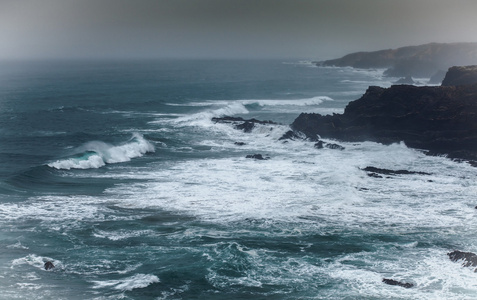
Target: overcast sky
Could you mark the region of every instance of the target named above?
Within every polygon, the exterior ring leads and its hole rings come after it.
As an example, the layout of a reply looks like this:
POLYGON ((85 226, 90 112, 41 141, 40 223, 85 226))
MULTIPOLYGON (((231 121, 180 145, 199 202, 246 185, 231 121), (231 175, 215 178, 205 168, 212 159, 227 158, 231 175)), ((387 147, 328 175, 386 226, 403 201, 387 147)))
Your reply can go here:
POLYGON ((339 57, 350 52, 376 50, 435 42, 477 42, 477 0, 152 0, 0 0, 0 59, 45 58, 280 58, 324 59, 339 57))

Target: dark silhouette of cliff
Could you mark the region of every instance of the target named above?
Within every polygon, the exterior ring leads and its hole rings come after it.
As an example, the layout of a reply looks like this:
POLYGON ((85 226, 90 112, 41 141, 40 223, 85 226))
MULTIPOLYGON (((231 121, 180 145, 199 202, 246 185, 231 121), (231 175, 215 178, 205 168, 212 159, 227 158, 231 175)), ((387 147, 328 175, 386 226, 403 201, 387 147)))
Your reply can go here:
POLYGON ((452 69, 446 74, 446 78, 453 78, 453 85, 443 86, 428 86, 418 87, 410 85, 396 85, 386 88, 371 86, 360 99, 350 102, 345 109, 343 114, 326 115, 302 113, 291 125, 292 129, 306 135, 309 139, 324 138, 330 138, 345 141, 372 141, 387 144, 403 141, 409 147, 425 150, 430 154, 445 154, 452 158, 456 158, 477 161, 477 81, 472 81, 468 84, 467 78, 477 78, 477 67, 452 69), (460 77, 463 81, 456 80, 460 77))
POLYGON ((463 66, 457 67, 457 66, 449 68, 449 69, 444 78, 442 82, 442 86, 466 85, 471 84, 477 83, 477 64, 472 66, 463 66))

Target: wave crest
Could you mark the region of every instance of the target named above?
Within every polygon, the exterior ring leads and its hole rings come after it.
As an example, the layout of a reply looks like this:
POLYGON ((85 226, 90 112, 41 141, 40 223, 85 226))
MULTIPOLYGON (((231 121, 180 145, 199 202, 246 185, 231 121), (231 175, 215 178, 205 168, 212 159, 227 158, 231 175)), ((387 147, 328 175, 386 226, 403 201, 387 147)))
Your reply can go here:
POLYGON ((325 101, 333 101, 333 99, 327 96, 315 96, 317 97, 299 99, 285 100, 265 100, 267 99, 261 100, 240 100, 245 105, 257 104, 261 106, 312 106, 319 105, 325 101))
POLYGON ((225 106, 203 111, 190 115, 177 118, 172 122, 180 124, 183 123, 190 125, 198 125, 203 123, 204 121, 209 122, 214 117, 222 117, 228 115, 232 116, 238 114, 248 114, 249 112, 247 108, 243 104, 239 103, 227 103, 225 106))
POLYGON ((145 139, 142 135, 135 133, 131 139, 126 143, 116 146, 100 141, 91 141, 76 149, 78 153, 72 157, 71 157, 53 162, 48 164, 49 167, 60 169, 84 169, 99 168, 107 164, 125 162, 129 161, 133 158, 140 157, 149 152, 154 152, 155 150, 153 145, 145 139))
POLYGON ((113 288, 117 290, 126 291, 130 291, 137 288, 145 288, 151 284, 161 282, 157 276, 150 274, 137 274, 130 277, 122 279, 117 280, 99 281, 93 281, 95 289, 102 288, 113 288))

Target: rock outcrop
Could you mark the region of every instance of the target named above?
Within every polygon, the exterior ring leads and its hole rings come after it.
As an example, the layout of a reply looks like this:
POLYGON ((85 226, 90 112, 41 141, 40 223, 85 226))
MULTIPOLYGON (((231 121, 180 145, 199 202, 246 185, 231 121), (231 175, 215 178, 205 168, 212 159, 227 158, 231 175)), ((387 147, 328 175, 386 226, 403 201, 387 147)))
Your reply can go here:
POLYGON ((45 270, 49 270, 55 268, 54 264, 50 261, 48 261, 44 263, 44 266, 45 270))
POLYGON ((407 283, 391 279, 383 278, 382 282, 387 284, 390 285, 394 285, 406 288, 410 288, 414 286, 412 283, 407 283))
POLYGON ((249 119, 247 120, 240 117, 236 117, 226 116, 224 117, 216 117, 212 118, 212 121, 216 123, 222 123, 235 125, 234 126, 235 129, 241 130, 247 133, 252 131, 256 126, 256 124, 267 125, 273 124, 277 124, 277 123, 270 121, 262 121, 255 119, 249 119))
POLYGON ((341 58, 319 62, 317 64, 328 66, 334 66, 343 67, 348 66, 356 68, 387 68, 386 75, 396 77, 405 77, 409 76, 418 77, 430 77, 440 70, 446 70, 452 66, 477 64, 477 43, 431 43, 423 45, 403 47, 395 49, 391 49, 369 52, 359 52, 349 54, 341 58))
POLYGON ((464 252, 456 250, 455 251, 448 253, 449 259, 454 262, 462 262, 463 267, 477 267, 477 255, 473 253, 469 252, 464 252))
POLYGON ((448 86, 467 85, 471 85, 477 83, 477 65, 473 65, 471 66, 455 66, 450 68, 446 74, 442 82, 442 86, 448 86))
POLYGON ((373 141, 385 144, 389 144, 403 141, 409 147, 426 150, 427 154, 446 154, 450 157, 464 159, 473 161, 477 160, 477 84, 457 86, 429 86, 419 87, 407 85, 397 85, 387 88, 371 86, 361 98, 348 104, 343 114, 323 115, 311 113, 303 113, 290 125, 293 129, 302 133, 311 139, 322 138, 328 138, 351 142, 366 141, 373 141))
POLYGON ((367 167, 361 170, 363 170, 367 172, 368 176, 373 177, 380 178, 384 177, 380 175, 384 175, 391 176, 400 175, 411 175, 415 174, 420 175, 432 175, 429 173, 416 171, 400 170, 393 170, 378 168, 370 166, 367 167))
POLYGON ((246 158, 254 159, 259 160, 267 160, 271 158, 267 156, 268 157, 263 157, 263 155, 261 154, 254 154, 252 155, 247 155, 246 158))

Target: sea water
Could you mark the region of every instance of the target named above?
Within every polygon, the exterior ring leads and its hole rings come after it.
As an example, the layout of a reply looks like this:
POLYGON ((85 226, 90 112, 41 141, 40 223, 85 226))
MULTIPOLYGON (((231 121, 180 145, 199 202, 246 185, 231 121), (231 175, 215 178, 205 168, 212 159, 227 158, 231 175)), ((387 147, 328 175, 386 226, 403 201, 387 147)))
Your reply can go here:
POLYGON ((347 103, 360 97, 370 85, 389 87, 395 79, 383 77, 382 70, 364 70, 317 67, 309 62, 287 61, 171 61, 3 62, 0 69, 0 299, 477 299, 477 272, 449 260, 446 254, 454 250, 477 251, 477 169, 464 162, 456 162, 445 157, 428 156, 401 143, 385 145, 370 142, 350 143, 327 141, 341 144, 345 149, 316 149, 313 142, 304 140, 284 141, 279 139, 301 112, 327 114, 342 113, 347 103), (232 125, 213 122, 212 117, 226 116, 272 120, 275 124, 258 125, 249 133, 237 130, 232 125), (368 166, 428 173, 371 177, 362 169, 368 166), (383 277, 415 284, 409 289, 383 284, 383 277), (261 154, 269 160, 247 159, 251 154, 261 154), (56 268, 45 270, 43 264, 52 261, 56 268))

